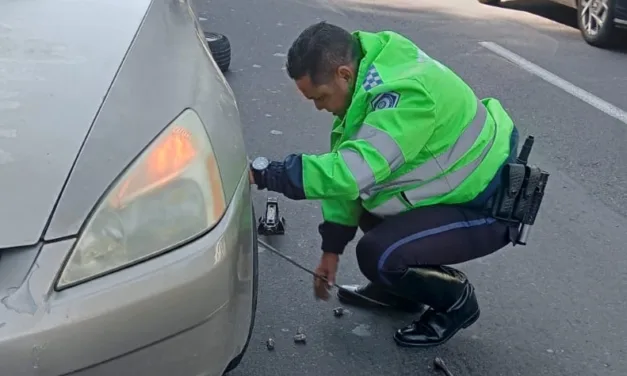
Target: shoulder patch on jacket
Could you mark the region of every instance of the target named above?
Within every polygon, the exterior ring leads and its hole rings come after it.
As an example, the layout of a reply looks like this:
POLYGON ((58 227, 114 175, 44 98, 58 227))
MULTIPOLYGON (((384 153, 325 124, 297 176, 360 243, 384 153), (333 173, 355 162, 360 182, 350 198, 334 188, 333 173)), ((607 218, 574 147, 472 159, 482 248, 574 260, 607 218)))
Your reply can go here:
POLYGON ((397 105, 400 98, 399 94, 395 92, 386 92, 377 95, 371 102, 374 111, 379 110, 391 108, 395 108, 397 105))
POLYGON ((368 91, 377 86, 383 83, 383 81, 381 77, 377 71, 374 65, 371 65, 368 70, 366 74, 366 76, 362 85, 366 91, 368 91))

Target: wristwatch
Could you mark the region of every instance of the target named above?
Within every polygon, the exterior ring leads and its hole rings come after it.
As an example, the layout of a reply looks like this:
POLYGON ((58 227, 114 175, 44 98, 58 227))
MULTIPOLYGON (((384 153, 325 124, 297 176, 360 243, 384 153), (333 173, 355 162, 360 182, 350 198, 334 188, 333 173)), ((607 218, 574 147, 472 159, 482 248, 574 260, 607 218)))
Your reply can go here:
POLYGON ((251 164, 251 168, 257 187, 261 189, 265 188, 264 183, 265 183, 264 174, 270 163, 268 159, 264 157, 258 157, 253 160, 251 164))
POLYGON ((269 161, 267 158, 263 157, 258 157, 253 160, 251 167, 255 170, 260 172, 266 169, 269 165, 269 161))

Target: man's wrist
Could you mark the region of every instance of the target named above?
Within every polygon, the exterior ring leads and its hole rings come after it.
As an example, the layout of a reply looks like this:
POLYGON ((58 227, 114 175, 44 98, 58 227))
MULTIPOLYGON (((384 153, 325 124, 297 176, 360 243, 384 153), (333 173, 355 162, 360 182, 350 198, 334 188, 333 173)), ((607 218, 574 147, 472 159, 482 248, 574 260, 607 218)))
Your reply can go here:
POLYGON ((259 189, 266 189, 269 191, 280 193, 286 197, 295 200, 301 200, 306 199, 305 191, 303 183, 302 164, 302 157, 298 154, 290 154, 285 158, 283 162, 275 161, 270 162, 267 158, 263 157, 255 158, 250 165, 250 169, 252 174, 252 179, 259 189))
POLYGON ((328 260, 338 263, 340 258, 340 254, 332 251, 325 251, 323 250, 322 258, 328 260))
POLYGON ((267 167, 263 168, 264 169, 255 168, 254 163, 254 161, 250 161, 249 164, 249 168, 253 177, 254 183, 258 188, 259 189, 264 189, 266 188, 266 184, 265 173, 267 169, 267 167))
POLYGON ((333 253, 339 255, 343 254, 346 247, 354 238, 357 230, 357 226, 348 226, 326 221, 325 221, 319 225, 318 229, 322 239, 321 249, 327 253, 333 253))
POLYGON ((323 256, 330 255, 335 255, 339 260, 339 256, 343 254, 343 250, 334 249, 328 250, 323 249, 323 256))
POLYGON ((265 189, 266 187, 265 174, 266 169, 262 170, 259 170, 252 168, 251 169, 253 176, 253 178, 255 183, 259 189, 265 189))

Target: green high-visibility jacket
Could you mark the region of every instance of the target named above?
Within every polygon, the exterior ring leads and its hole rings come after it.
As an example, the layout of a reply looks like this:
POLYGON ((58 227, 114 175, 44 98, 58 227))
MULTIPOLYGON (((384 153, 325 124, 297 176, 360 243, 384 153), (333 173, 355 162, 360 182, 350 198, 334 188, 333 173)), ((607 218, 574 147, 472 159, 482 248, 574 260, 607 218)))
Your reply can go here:
POLYGON ((304 191, 307 199, 321 199, 324 221, 347 226, 356 226, 363 209, 382 217, 389 216, 414 208, 428 205, 465 203, 471 201, 487 187, 510 154, 510 138, 515 124, 498 101, 491 98, 479 100, 469 86, 452 71, 423 52, 412 42, 399 34, 388 31, 373 33, 359 31, 354 33, 361 43, 364 56, 360 64, 351 103, 344 117, 335 119, 331 134, 331 152, 320 155, 303 154, 302 163, 304 191))

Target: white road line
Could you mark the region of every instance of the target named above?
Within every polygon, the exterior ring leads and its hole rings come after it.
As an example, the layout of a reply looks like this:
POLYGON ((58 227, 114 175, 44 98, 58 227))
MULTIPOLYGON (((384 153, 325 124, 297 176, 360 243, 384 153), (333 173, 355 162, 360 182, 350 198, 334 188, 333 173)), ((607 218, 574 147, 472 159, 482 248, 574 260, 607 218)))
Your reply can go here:
MULTIPOLYGON (((346 16, 346 15, 338 6, 334 4, 335 0, 317 0, 317 3, 323 8, 329 10, 333 12, 341 15, 346 16)), ((304 3, 309 3, 310 0, 305 0, 304 3)))
POLYGON ((497 44, 492 42, 485 41, 478 43, 482 46, 496 54, 508 60, 517 65, 521 68, 541 78, 547 82, 559 88, 594 107, 608 115, 626 124, 627 124, 627 112, 590 93, 583 89, 561 78, 516 54, 497 44))

